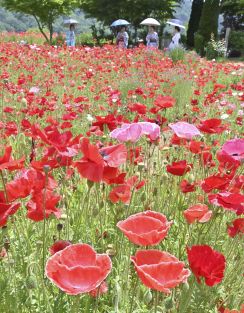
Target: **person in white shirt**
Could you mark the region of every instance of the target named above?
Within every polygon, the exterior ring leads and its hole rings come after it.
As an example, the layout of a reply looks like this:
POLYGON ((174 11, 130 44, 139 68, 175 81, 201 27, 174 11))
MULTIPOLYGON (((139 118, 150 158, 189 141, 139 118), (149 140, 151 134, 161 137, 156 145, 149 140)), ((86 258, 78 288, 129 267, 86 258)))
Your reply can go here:
POLYGON ((170 51, 180 46, 180 38, 181 40, 180 28, 179 26, 175 26, 174 32, 174 36, 173 36, 170 44, 168 48, 170 51))

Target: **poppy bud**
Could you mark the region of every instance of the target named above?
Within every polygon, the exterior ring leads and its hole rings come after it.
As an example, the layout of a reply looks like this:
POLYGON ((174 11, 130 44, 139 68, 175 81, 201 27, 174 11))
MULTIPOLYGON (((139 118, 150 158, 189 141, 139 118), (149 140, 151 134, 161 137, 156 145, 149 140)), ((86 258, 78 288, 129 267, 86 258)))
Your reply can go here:
POLYGON ((43 168, 44 173, 47 174, 48 174, 48 173, 50 170, 50 166, 48 165, 44 165, 43 168))
POLYGON ((183 290, 185 291, 189 290, 189 284, 187 282, 183 284, 183 290))
POLYGON ((36 280, 34 276, 31 276, 27 277, 26 281, 26 285, 27 289, 33 289, 37 288, 37 284, 36 280))
POLYGON ((173 301, 171 297, 169 297, 164 301, 165 309, 167 310, 171 310, 173 307, 173 301))
POLYGON ((158 189, 156 188, 154 188, 153 192, 153 196, 156 196, 158 192, 158 189))
POLYGON ((106 249, 106 254, 109 255, 110 259, 111 258, 116 255, 116 253, 115 249, 108 249, 107 251, 106 249))
POLYGON ((39 240, 39 241, 36 242, 38 248, 39 248, 43 246, 43 242, 39 240))
POLYGON ((138 162, 138 167, 139 171, 143 170, 145 168, 145 164, 141 162, 139 164, 138 162))
POLYGON ((27 99, 26 98, 22 98, 21 101, 21 102, 23 105, 27 105, 27 99))
POLYGON ((9 251, 10 247, 10 241, 7 239, 5 239, 4 243, 4 247, 6 251, 9 251))
POLYGON ((146 194, 144 192, 141 196, 141 200, 143 203, 146 199, 146 194))
POLYGON ((2 235, 5 235, 6 234, 8 230, 7 226, 3 226, 2 229, 2 235))
POLYGON ((94 183, 93 181, 87 180, 87 184, 89 189, 91 189, 93 187, 94 183))
POLYGON ((62 220, 66 220, 67 219, 67 215, 66 214, 62 214, 60 219, 62 220))
POLYGON ((58 225, 57 223, 57 231, 60 231, 58 232, 62 231, 63 227, 63 224, 59 223, 58 225))
POLYGON ((148 304, 152 301, 153 295, 152 297, 152 293, 149 288, 144 295, 144 300, 145 304, 149 305, 148 304))

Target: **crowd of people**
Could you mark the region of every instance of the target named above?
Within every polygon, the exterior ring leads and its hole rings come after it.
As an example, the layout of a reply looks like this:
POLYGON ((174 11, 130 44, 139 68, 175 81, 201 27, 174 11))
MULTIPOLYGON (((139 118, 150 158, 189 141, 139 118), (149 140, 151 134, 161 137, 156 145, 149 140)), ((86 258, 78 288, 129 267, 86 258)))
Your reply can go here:
MULTIPOLYGON (((152 26, 148 26, 148 33, 146 37, 146 44, 148 48, 158 49, 159 47, 159 37, 155 26, 151 25, 152 26)), ((127 33, 126 26, 122 25, 123 26, 120 26, 117 32, 116 40, 116 44, 118 48, 122 48, 124 49, 128 48, 129 38, 128 31, 127 33)), ((181 30, 179 26, 175 26, 173 34, 172 39, 168 47, 170 51, 180 46, 181 34, 181 30)), ((68 31, 66 33, 66 42, 67 46, 71 47, 75 47, 75 25, 71 24, 68 31)))

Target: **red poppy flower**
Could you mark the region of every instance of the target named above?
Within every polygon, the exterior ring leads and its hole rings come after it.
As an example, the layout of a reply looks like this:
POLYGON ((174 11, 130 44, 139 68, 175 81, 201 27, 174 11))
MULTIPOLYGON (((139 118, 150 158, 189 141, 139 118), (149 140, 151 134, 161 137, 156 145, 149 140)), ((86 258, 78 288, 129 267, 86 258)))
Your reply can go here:
POLYGON ((109 195, 109 198, 111 202, 116 203, 120 201, 126 204, 127 204, 130 202, 131 194, 131 186, 130 186, 127 184, 123 184, 118 186, 117 186, 113 188, 109 195))
POLYGON ((223 280, 226 263, 225 262, 225 257, 220 252, 213 250, 210 246, 206 245, 197 245, 190 248, 188 246, 187 250, 188 258, 190 267, 196 277, 198 282, 200 283, 200 277, 203 277, 205 279, 205 283, 209 286, 213 286, 220 283, 223 280))
POLYGON ((244 306, 242 310, 241 308, 241 311, 236 310, 234 309, 235 310, 225 309, 223 311, 223 313, 244 313, 244 306))
POLYGON ((222 121, 222 120, 215 118, 211 119, 210 119, 203 121, 201 121, 200 125, 198 127, 201 131, 210 134, 219 134, 223 132, 227 127, 225 125, 221 125, 222 121))
POLYGON ((222 207, 228 210, 233 211, 238 215, 240 215, 244 213, 244 195, 238 193, 222 192, 223 193, 211 194, 208 197, 210 203, 214 205, 222 207))
POLYGON ((111 115, 103 116, 96 116, 96 121, 92 123, 92 126, 98 126, 102 132, 103 130, 104 132, 104 125, 107 125, 108 129, 111 131, 115 129, 117 127, 118 121, 114 115, 110 114, 111 115))
POLYGON ((243 234, 244 236, 244 218, 239 218, 232 221, 231 225, 228 226, 228 233, 230 237, 234 237, 239 234, 243 234))
POLYGON ((184 181, 181 181, 180 186, 181 191, 184 193, 194 192, 196 189, 194 182, 193 184, 192 184, 186 180, 182 180, 184 181))
POLYGON ((99 182, 102 180, 104 167, 104 161, 97 147, 96 146, 89 143, 89 139, 85 138, 84 138, 81 143, 81 150, 84 156, 81 160, 74 162, 74 166, 78 169, 78 171, 82 177, 86 178, 91 181, 95 182, 99 182))
POLYGON ((127 156, 127 150, 124 144, 117 144, 119 145, 115 145, 106 147, 99 149, 99 152, 102 156, 104 161, 111 167, 118 167, 126 162, 127 156))
POLYGON ((203 153, 202 152, 207 150, 209 148, 201 141, 197 141, 191 140, 189 144, 189 147, 188 148, 192 153, 197 154, 203 153))
POLYGON ((100 286, 99 286, 95 289, 89 292, 89 295, 94 298, 100 297, 102 295, 108 292, 108 287, 106 282, 104 281, 103 281, 100 286))
POLYGON ((54 284, 67 294, 74 295, 85 293, 87 293, 97 288, 105 279, 110 273, 112 266, 109 256, 105 254, 97 254, 93 248, 86 244, 74 244, 76 245, 71 245, 56 253, 48 259, 46 266, 46 275, 54 284))
POLYGON ((184 216, 189 224, 191 224, 197 221, 201 223, 204 223, 209 221, 212 215, 212 211, 209 210, 207 205, 201 204, 197 204, 190 207, 186 210, 183 212, 184 216))
POLYGON ((13 147, 9 146, 5 148, 5 152, 3 156, 1 157, 0 158, 0 170, 2 170, 6 169, 10 171, 12 171, 23 168, 24 167, 24 163, 25 159, 23 156, 22 158, 18 160, 14 160, 11 158, 12 148, 13 147))
POLYGON ((7 203, 5 199, 5 196, 3 192, 0 192, 0 227, 2 227, 6 225, 8 220, 8 217, 11 215, 15 214, 16 212, 20 207, 20 203, 7 203))
POLYGON ((169 108, 174 106, 176 102, 176 99, 170 96, 164 96, 161 95, 157 96, 157 97, 154 103, 154 104, 160 108, 163 109, 169 108))
POLYGON ((147 106, 140 103, 135 103, 133 104, 128 107, 131 112, 137 112, 139 114, 146 114, 147 110, 147 106))
POLYGON ((170 227, 173 222, 168 222, 166 217, 162 214, 157 212, 151 211, 146 211, 144 212, 138 213, 131 216, 125 220, 117 223, 117 227, 121 230, 128 239, 135 244, 143 246, 156 245, 160 243, 167 235, 168 231, 170 227))
POLYGON ((48 218, 51 214, 53 214, 58 218, 60 218, 61 214, 60 210, 56 207, 56 206, 60 200, 60 196, 55 194, 50 190, 44 190, 44 189, 38 192, 34 193, 33 194, 31 199, 27 204, 27 217, 34 221, 40 221, 44 219, 44 218, 48 218), (45 198, 45 204, 44 201, 44 196, 45 198))
POLYGON ((49 249, 50 254, 53 255, 58 252, 66 248, 66 247, 71 245, 72 243, 70 241, 64 240, 59 240, 55 242, 49 249))
POLYGON ((187 279, 190 275, 190 271, 184 268, 185 264, 181 262, 174 256, 166 252, 155 250, 141 250, 136 252, 136 255, 131 257, 132 262, 133 262, 136 269, 138 275, 143 284, 149 288, 160 291, 166 293, 170 293, 170 289, 174 288, 182 283, 186 283, 187 279))
POLYGON ((167 165, 166 169, 168 170, 166 171, 174 175, 178 176, 182 176, 188 172, 192 169, 192 164, 186 164, 188 163, 184 160, 181 161, 175 162, 174 163, 173 161, 171 165, 167 165))
POLYGON ((237 160, 230 155, 228 154, 224 151, 221 150, 217 152, 217 158, 219 162, 219 168, 218 168, 221 173, 225 173, 227 171, 231 171, 231 174, 234 175, 237 169, 240 165, 240 161, 238 160, 237 160))
POLYGON ((221 191, 226 189, 228 186, 230 182, 230 178, 228 176, 224 175, 217 174, 209 177, 208 177, 202 181, 201 186, 203 190, 207 193, 209 193, 214 190, 216 189, 221 191))

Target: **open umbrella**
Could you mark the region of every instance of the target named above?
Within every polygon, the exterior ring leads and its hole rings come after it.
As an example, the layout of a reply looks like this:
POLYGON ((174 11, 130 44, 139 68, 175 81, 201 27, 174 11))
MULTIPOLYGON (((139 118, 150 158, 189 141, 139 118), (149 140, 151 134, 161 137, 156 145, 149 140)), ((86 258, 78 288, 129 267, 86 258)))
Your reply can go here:
POLYGON ((166 23, 173 26, 177 26, 183 29, 185 29, 185 27, 181 21, 177 19, 171 19, 170 21, 169 19, 166 23))
POLYGON ((119 19, 115 21, 111 24, 111 27, 115 27, 122 26, 130 25, 131 24, 127 21, 123 19, 119 19))
POLYGON ((68 20, 64 20, 64 25, 68 27, 71 25, 79 24, 79 22, 77 20, 73 19, 66 19, 68 20))
POLYGON ((156 19, 152 18, 148 18, 144 20, 139 24, 143 25, 150 26, 160 26, 160 24, 156 19))

